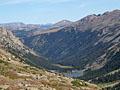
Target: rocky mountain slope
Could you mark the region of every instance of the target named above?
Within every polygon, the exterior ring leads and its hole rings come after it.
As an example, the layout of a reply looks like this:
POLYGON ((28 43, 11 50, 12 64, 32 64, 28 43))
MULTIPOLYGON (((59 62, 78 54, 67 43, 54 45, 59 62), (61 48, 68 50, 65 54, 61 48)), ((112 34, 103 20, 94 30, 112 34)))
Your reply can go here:
MULTIPOLYGON (((25 42, 23 43, 41 54, 46 57, 55 64, 58 64, 66 66, 70 66, 76 69, 84 70, 84 75, 79 78, 92 81, 95 83, 99 83, 94 80, 101 78, 101 75, 108 76, 108 74, 115 71, 120 69, 120 63, 119 65, 120 59, 120 55, 119 57, 120 49, 120 42, 119 44, 120 38, 120 10, 115 10, 111 12, 105 12, 104 14, 94 15, 96 14, 90 15, 65 27, 60 29, 56 29, 43 33, 38 34, 34 36, 32 36, 28 38, 23 38, 25 42)), ((117 82, 119 86, 119 79, 116 80, 112 80, 111 82, 117 82)), ((114 75, 118 75, 115 77, 119 77, 118 73, 114 75)))
MULTIPOLYGON (((51 73, 47 71, 44 69, 39 69, 32 66, 36 66, 36 59, 32 59, 26 56, 30 54, 32 57, 37 54, 35 53, 31 50, 23 45, 19 40, 14 37, 12 33, 6 30, 7 29, 0 28, 0 89, 3 90, 99 90, 99 89, 96 85, 88 83, 84 81, 65 77, 62 77, 64 76, 57 73, 51 73), (31 61, 33 60, 34 62, 31 61)), ((44 58, 40 58, 37 60, 44 60, 44 58)))
POLYGON ((25 62, 30 64, 31 65, 36 66, 40 68, 42 67, 47 68, 54 68, 54 66, 52 66, 52 64, 46 59, 48 58, 43 58, 45 57, 39 55, 35 52, 27 47, 28 46, 23 45, 19 39, 20 38, 17 38, 13 35, 11 31, 8 31, 4 28, 0 28, 0 47, 3 48, 13 54, 17 56, 16 57, 22 58, 20 59, 25 62))

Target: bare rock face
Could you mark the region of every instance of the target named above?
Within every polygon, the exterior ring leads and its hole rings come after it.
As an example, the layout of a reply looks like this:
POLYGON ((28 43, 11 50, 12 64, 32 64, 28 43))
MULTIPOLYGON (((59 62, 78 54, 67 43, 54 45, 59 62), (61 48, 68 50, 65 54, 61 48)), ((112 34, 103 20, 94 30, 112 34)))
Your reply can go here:
POLYGON ((4 35, 7 35, 6 29, 5 31, 1 26, 0 28, 0 33, 4 35))
POLYGON ((1 45, 5 46, 3 47, 7 49, 8 48, 20 51, 22 52, 25 48, 26 50, 25 49, 24 53, 27 53, 27 47, 25 47, 21 41, 20 42, 19 38, 17 38, 11 33, 13 32, 8 31, 4 28, 1 27, 0 30, 0 45, 1 45))
POLYGON ((23 43, 18 39, 20 38, 15 37, 12 33, 11 31, 7 31, 6 28, 0 27, 0 31, 1 35, 2 35, 14 42, 14 43, 19 45, 23 47, 23 43))

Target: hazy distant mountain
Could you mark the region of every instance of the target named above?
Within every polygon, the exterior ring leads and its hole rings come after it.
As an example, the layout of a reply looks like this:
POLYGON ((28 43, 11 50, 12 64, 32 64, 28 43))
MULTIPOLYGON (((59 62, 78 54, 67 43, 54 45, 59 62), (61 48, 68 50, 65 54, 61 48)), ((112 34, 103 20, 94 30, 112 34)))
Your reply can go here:
POLYGON ((51 26, 50 24, 43 25, 37 24, 25 24, 21 22, 17 22, 13 23, 6 23, 0 24, 1 27, 4 27, 9 30, 14 31, 22 30, 27 31, 36 30, 41 29, 45 29, 51 26))
MULTIPOLYGON (((111 12, 105 12, 104 14, 94 15, 96 14, 90 15, 80 20, 66 26, 60 29, 56 28, 46 31, 46 32, 35 35, 28 38, 23 38, 25 42, 24 43, 28 46, 41 54, 46 57, 51 61, 54 63, 63 65, 72 66, 75 68, 81 69, 85 69, 86 70, 83 77, 80 78, 87 80, 90 80, 96 83, 96 79, 102 75, 107 76, 105 77, 109 76, 109 73, 116 72, 115 70, 119 71, 120 67, 120 59, 119 55, 120 51, 120 10, 115 10, 111 12)), ((111 82, 116 82, 118 83, 114 85, 119 85, 119 79, 114 79, 111 80, 111 82)), ((116 75, 116 73, 111 76, 114 78, 113 76, 115 75, 119 78, 119 74, 117 73, 116 75)), ((105 78, 108 80, 107 84, 109 82, 110 78, 105 78)))

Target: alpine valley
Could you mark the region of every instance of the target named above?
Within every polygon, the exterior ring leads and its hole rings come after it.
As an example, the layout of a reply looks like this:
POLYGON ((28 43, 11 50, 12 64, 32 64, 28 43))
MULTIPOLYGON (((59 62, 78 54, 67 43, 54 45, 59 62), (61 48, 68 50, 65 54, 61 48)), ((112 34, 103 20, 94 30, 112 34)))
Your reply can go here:
POLYGON ((120 10, 113 10, 115 11, 106 12, 102 14, 97 14, 89 15, 79 20, 74 22, 67 20, 63 20, 58 22, 54 24, 38 25, 40 24, 25 24, 20 22, 12 23, 8 23, 0 24, 0 82, 0 88, 3 90, 61 90, 102 90, 100 89, 107 90, 120 90, 120 10))

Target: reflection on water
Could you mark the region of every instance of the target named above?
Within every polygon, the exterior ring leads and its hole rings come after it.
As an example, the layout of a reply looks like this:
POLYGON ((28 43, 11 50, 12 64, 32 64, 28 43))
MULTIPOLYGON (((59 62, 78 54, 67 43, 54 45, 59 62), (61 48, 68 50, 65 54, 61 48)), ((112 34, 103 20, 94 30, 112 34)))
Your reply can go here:
POLYGON ((82 76, 84 71, 82 70, 71 70, 73 71, 69 71, 65 73, 62 74, 65 75, 67 77, 78 77, 82 76))

